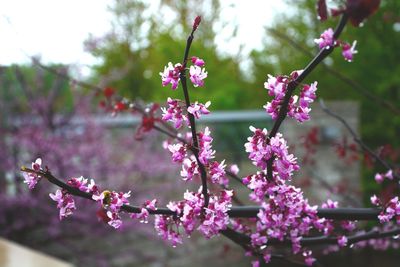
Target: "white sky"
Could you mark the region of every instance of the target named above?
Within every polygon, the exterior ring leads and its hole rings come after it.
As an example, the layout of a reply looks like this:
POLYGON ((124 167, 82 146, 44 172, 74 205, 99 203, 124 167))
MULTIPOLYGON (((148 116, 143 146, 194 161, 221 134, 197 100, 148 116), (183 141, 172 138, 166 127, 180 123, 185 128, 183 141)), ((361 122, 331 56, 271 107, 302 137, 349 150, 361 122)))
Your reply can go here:
MULTIPOLYGON (((112 4, 113 0, 31 0, 2 0, 0 4, 0 65, 7 65, 13 63, 27 63, 31 60, 26 56, 40 55, 43 62, 49 62, 71 64, 76 64, 80 66, 91 65, 97 61, 83 50, 83 42, 91 32, 95 36, 101 36, 110 29, 111 14, 107 10, 107 6, 112 4)), ((240 44, 244 42, 246 50, 259 47, 263 36, 263 26, 271 23, 274 11, 283 8, 284 4, 280 1, 252 0, 243 1, 221 0, 223 7, 222 18, 231 18, 239 24, 238 39, 225 43, 220 48, 236 53, 240 44), (235 3, 235 8, 229 8, 231 3, 235 3)), ((225 42, 222 37, 220 44, 225 42)))

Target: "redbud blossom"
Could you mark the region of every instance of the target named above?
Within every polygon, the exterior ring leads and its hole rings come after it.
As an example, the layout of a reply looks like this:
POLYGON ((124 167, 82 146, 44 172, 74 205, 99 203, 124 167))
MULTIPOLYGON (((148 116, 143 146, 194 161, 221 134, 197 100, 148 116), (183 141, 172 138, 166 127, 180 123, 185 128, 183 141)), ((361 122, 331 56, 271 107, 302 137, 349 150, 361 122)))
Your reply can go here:
POLYGON ((49 195, 51 199, 57 202, 57 208, 59 208, 59 216, 60 220, 69 216, 70 215, 72 215, 74 210, 76 209, 74 199, 73 201, 72 195, 67 192, 68 191, 58 189, 55 194, 51 193, 49 195))
POLYGON ((339 247, 343 247, 347 246, 348 239, 346 238, 348 237, 341 235, 343 236, 339 236, 337 239, 337 240, 339 247))
MULTIPOLYGON (((24 182, 24 183, 28 184, 29 189, 33 189, 40 180, 42 177, 36 173, 27 172, 23 172, 24 182)), ((41 168, 42 162, 41 158, 37 158, 34 163, 33 161, 32 164, 32 169, 37 172, 43 169, 41 168)))
POLYGON ((166 108, 162 107, 161 109, 163 113, 162 118, 162 120, 167 121, 174 123, 174 127, 178 129, 182 126, 183 121, 184 121, 188 124, 189 124, 187 116, 183 114, 182 108, 179 104, 179 100, 178 99, 174 99, 168 98, 167 102, 168 104, 168 108, 166 108))
POLYGON ((180 78, 180 74, 182 67, 183 66, 179 63, 175 64, 175 66, 174 67, 170 61, 167 66, 164 69, 164 71, 159 73, 161 77, 162 81, 162 85, 165 86, 169 84, 171 84, 171 88, 174 90, 176 89, 179 83, 180 78))
POLYGON ((192 114, 193 114, 196 119, 200 119, 201 115, 206 115, 210 113, 210 112, 207 108, 210 106, 211 102, 209 101, 204 104, 200 103, 199 103, 196 101, 195 103, 190 105, 187 109, 188 112, 192 114))
POLYGON ((350 44, 346 43, 342 45, 342 54, 346 61, 351 62, 353 59, 353 55, 359 52, 356 49, 355 51, 355 47, 357 43, 357 41, 354 41, 351 47, 350 44))
POLYGON ((206 64, 205 63, 204 60, 194 56, 191 58, 192 63, 197 66, 202 67, 206 64))
POLYGON ((332 28, 328 28, 328 29, 324 31, 321 35, 319 39, 314 39, 314 42, 319 45, 319 48, 322 49, 328 47, 328 48, 334 46, 335 44, 334 36, 334 32, 332 28))
POLYGON ((201 67, 197 66, 190 66, 189 72, 190 76, 190 79, 194 86, 195 87, 200 87, 204 86, 204 82, 203 80, 207 77, 207 73, 204 68, 202 69, 201 67))

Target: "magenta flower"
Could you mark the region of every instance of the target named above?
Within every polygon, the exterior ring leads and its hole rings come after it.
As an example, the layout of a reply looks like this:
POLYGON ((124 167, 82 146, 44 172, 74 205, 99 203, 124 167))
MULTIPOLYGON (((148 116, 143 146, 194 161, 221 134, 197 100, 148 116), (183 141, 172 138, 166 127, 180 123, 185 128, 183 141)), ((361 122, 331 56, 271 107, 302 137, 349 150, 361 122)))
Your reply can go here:
POLYGON ((194 56, 191 58, 192 63, 197 66, 202 67, 206 64, 205 63, 204 60, 194 56))
POLYGON ((199 174, 199 172, 196 160, 195 160, 194 156, 190 158, 192 159, 186 158, 183 160, 182 169, 180 173, 180 174, 185 181, 192 180, 194 176, 199 174))
POLYGON ((74 210, 76 209, 74 199, 73 201, 72 195, 66 192, 68 191, 58 189, 55 194, 51 193, 49 195, 51 199, 57 202, 57 208, 59 208, 59 216, 60 220, 69 216, 70 215, 72 215, 74 210))
POLYGON ((343 247, 347 246, 348 239, 346 238, 348 237, 341 235, 343 236, 339 236, 337 239, 337 240, 339 247, 343 247))
MULTIPOLYGON (((268 80, 264 83, 264 87, 268 90, 268 95, 275 97, 272 101, 263 106, 267 112, 271 115, 272 119, 277 119, 280 109, 282 103, 286 92, 288 83, 292 80, 297 78, 302 72, 302 70, 292 72, 289 78, 283 76, 279 76, 275 77, 268 74, 268 80)), ((289 100, 287 115, 295 119, 301 123, 310 119, 309 113, 311 110, 309 106, 316 98, 317 82, 315 82, 309 85, 304 85, 301 91, 300 96, 293 95, 289 100)))
POLYGON ((210 196, 210 201, 208 206, 205 210, 205 215, 204 219, 199 227, 200 233, 201 231, 206 238, 210 238, 213 236, 218 235, 221 230, 225 230, 229 222, 229 217, 227 213, 231 206, 231 198, 233 195, 232 191, 225 190, 221 192, 221 197, 215 196, 210 196))
POLYGON ((209 172, 211 176, 211 180, 213 183, 217 183, 225 185, 228 185, 229 180, 225 177, 225 169, 226 165, 225 164, 225 160, 224 160, 220 163, 216 161, 215 161, 209 165, 209 172))
POLYGON ((358 53, 358 51, 354 49, 357 43, 357 41, 354 41, 351 47, 350 44, 346 43, 345 42, 342 46, 342 54, 346 61, 351 62, 353 59, 354 54, 358 53))
POLYGON ((375 181, 378 183, 382 183, 384 180, 386 178, 390 180, 393 180, 393 172, 391 169, 389 170, 385 173, 384 174, 382 173, 377 173, 375 176, 375 181))
POLYGON ((202 116, 200 115, 206 115, 210 113, 210 112, 207 108, 210 106, 211 102, 209 101, 204 104, 200 103, 199 103, 196 101, 195 103, 190 105, 187 109, 188 112, 194 115, 195 118, 198 119, 202 116))
POLYGON ((155 199, 151 200, 146 200, 145 203, 144 203, 140 213, 133 213, 131 216, 132 219, 139 219, 140 221, 140 223, 148 223, 149 211, 150 210, 156 210, 156 205, 155 207, 157 200, 155 199))
POLYGON ((324 31, 321 35, 319 39, 314 39, 314 42, 319 45, 319 48, 322 49, 326 47, 330 47, 334 45, 335 43, 334 36, 334 32, 332 28, 328 28, 328 29, 324 31))
POLYGON ((215 150, 212 149, 212 145, 211 145, 213 138, 211 137, 211 133, 208 127, 205 127, 204 132, 200 132, 198 133, 199 145, 199 160, 202 164, 207 165, 209 162, 209 160, 213 159, 215 154, 215 150))
POLYGON ((167 121, 174 123, 174 127, 178 129, 183 125, 181 124, 185 121, 189 125, 187 116, 182 114, 182 108, 179 104, 180 99, 172 99, 168 97, 167 101, 168 105, 168 108, 161 107, 162 113, 163 111, 162 120, 167 121))
POLYGON ((118 229, 122 226, 122 221, 119 216, 117 212, 107 211, 107 216, 109 219, 108 224, 113 227, 113 228, 118 229))
POLYGON ((231 165, 229 168, 230 172, 236 175, 239 173, 239 167, 235 164, 231 165))
POLYGON ((370 197, 370 200, 372 204, 378 206, 380 205, 380 201, 378 197, 374 194, 374 195, 370 197))
POLYGON ((145 208, 141 208, 141 212, 139 213, 135 213, 131 214, 131 218, 134 219, 139 219, 140 221, 140 223, 148 223, 149 211, 145 208))
POLYGON ((190 76, 190 79, 195 87, 200 87, 204 86, 204 81, 203 81, 207 76, 207 72, 205 72, 205 69, 198 66, 190 66, 189 72, 190 76))
POLYGON ((92 199, 100 203, 101 207, 107 210, 108 224, 116 229, 118 229, 122 224, 119 214, 122 206, 129 203, 128 199, 130 196, 130 191, 126 193, 122 192, 118 193, 114 191, 110 191, 106 190, 99 194, 100 195, 93 194, 92 199))
MULTIPOLYGON (((23 172, 24 182, 24 183, 28 184, 29 189, 33 189, 40 180, 42 177, 36 173, 31 173, 23 172)), ((41 158, 37 158, 34 163, 33 161, 32 164, 32 169, 37 172, 43 169, 41 167, 42 163, 42 162, 41 158)))
POLYGON ((162 85, 165 86, 169 84, 171 84, 171 88, 174 90, 176 89, 179 83, 180 79, 180 74, 182 67, 182 65, 178 63, 173 66, 171 62, 170 63, 169 61, 168 66, 164 67, 164 71, 159 73, 161 77, 162 81, 162 85))
POLYGON ((89 192, 89 188, 87 186, 88 179, 86 179, 82 176, 78 178, 72 178, 68 180, 67 184, 73 187, 77 188, 81 191, 85 192, 89 192))
POLYGON ((400 225, 400 205, 399 198, 397 197, 393 197, 386 205, 386 206, 385 210, 380 213, 380 215, 378 215, 378 219, 379 219, 381 223, 385 223, 390 221, 391 219, 395 217, 398 225, 399 223, 400 225))
POLYGON ((305 264, 308 266, 312 266, 313 264, 316 260, 313 256, 312 258, 312 252, 311 250, 307 250, 303 252, 303 256, 305 257, 305 264))
POLYGON ((174 144, 168 145, 168 149, 172 154, 172 158, 174 162, 182 162, 183 160, 186 156, 186 146, 181 143, 176 143, 178 144, 174 144))
POLYGON ((169 216, 161 215, 156 215, 155 218, 155 228, 158 234, 159 235, 165 240, 166 240, 170 241, 173 247, 177 247, 177 244, 182 244, 182 239, 181 235, 177 232, 177 227, 178 229, 177 223, 174 219, 169 216))

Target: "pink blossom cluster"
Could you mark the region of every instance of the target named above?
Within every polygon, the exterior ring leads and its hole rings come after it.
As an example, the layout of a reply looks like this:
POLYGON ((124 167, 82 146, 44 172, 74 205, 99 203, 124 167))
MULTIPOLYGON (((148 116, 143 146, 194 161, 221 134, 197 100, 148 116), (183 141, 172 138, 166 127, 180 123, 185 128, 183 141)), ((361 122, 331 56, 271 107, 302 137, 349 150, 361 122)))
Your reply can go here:
POLYGON ((396 220, 397 224, 400 224, 400 202, 398 197, 394 197, 385 205, 384 209, 378 216, 379 221, 382 223, 386 223, 393 219, 394 217, 396 220))
POLYGON ((174 127, 178 129, 182 126, 183 122, 185 122, 189 124, 187 116, 183 114, 183 111, 181 106, 180 105, 180 100, 178 99, 171 99, 169 96, 167 100, 168 108, 162 107, 161 106, 162 113, 163 111, 162 120, 167 121, 174 123, 174 127))
POLYGON ((59 208, 59 216, 60 220, 69 216, 73 214, 73 212, 76 208, 74 200, 72 197, 72 195, 67 192, 67 191, 63 189, 63 190, 58 189, 55 194, 51 193, 49 195, 51 199, 57 202, 57 208, 59 208))
MULTIPOLYGON (((294 80, 300 75, 302 71, 293 71, 289 78, 284 76, 279 76, 275 77, 268 74, 268 80, 264 83, 264 87, 268 90, 268 94, 274 98, 271 102, 267 102, 267 104, 263 106, 267 112, 271 115, 273 119, 277 119, 282 104, 287 91, 287 87, 290 82, 294 80)), ((316 99, 317 81, 309 85, 307 84, 303 85, 300 96, 294 95, 290 97, 287 114, 291 117, 296 119, 297 121, 302 122, 309 120, 310 118, 309 112, 311 111, 310 104, 316 99)))
POLYGON ((122 224, 122 221, 119 214, 122 206, 129 203, 128 199, 130 196, 130 191, 126 193, 120 192, 118 193, 114 191, 110 191, 106 190, 98 194, 93 194, 92 199, 100 203, 101 207, 106 209, 106 214, 109 220, 108 224, 116 229, 120 228, 122 224))
POLYGON ((245 145, 245 149, 249 154, 249 159, 251 159, 254 165, 259 167, 264 170, 267 168, 267 161, 274 157, 273 162, 273 174, 280 180, 288 180, 293 175, 293 171, 297 171, 299 167, 297 163, 297 159, 293 155, 288 152, 288 148, 286 140, 283 138, 282 134, 278 133, 270 139, 268 139, 268 131, 264 128, 263 130, 254 128, 253 126, 250 126, 250 130, 253 132, 253 136, 248 137, 248 141, 245 145))
POLYGON ((176 216, 157 215, 156 218, 155 227, 159 235, 165 240, 169 240, 172 244, 174 246, 182 242, 182 238, 179 232, 179 227, 182 227, 187 235, 190 236, 195 229, 199 230, 207 239, 219 234, 219 231, 226 229, 229 222, 228 210, 231 206, 231 198, 234 192, 226 190, 221 191, 220 196, 211 195, 209 201, 209 205, 204 208, 204 197, 200 188, 197 193, 186 191, 184 195, 184 200, 177 202, 170 202, 167 206, 170 210, 176 213, 176 216))
POLYGON ((188 113, 189 113, 193 114, 196 119, 200 119, 201 115, 206 115, 210 113, 210 112, 207 108, 210 106, 211 102, 209 101, 204 104, 200 103, 199 103, 196 101, 195 103, 190 105, 187 109, 188 113))
POLYGON ((336 42, 334 38, 334 32, 332 28, 329 28, 323 32, 318 39, 314 39, 314 42, 318 45, 320 49, 329 48, 336 45, 336 42))
MULTIPOLYGON (((163 87, 171 83, 171 89, 175 90, 178 87, 181 73, 185 71, 182 64, 178 63, 174 65, 169 61, 168 66, 164 67, 164 71, 159 73, 161 77, 163 87)), ((208 73, 202 68, 205 64, 204 60, 197 57, 192 57, 190 61, 194 64, 189 68, 189 77, 194 87, 200 87, 204 86, 204 79, 207 78, 208 73)))
POLYGON ((389 170, 385 173, 384 174, 382 173, 377 173, 375 176, 375 181, 378 183, 382 183, 384 180, 386 178, 390 180, 393 180, 393 172, 391 169, 389 170))
POLYGON ((99 190, 98 186, 95 183, 93 179, 91 179, 89 185, 88 183, 88 179, 87 179, 82 176, 78 178, 72 178, 67 181, 67 184, 80 190, 81 191, 97 195, 99 194, 99 190))
POLYGON ((139 219, 141 223, 148 223, 149 211, 149 210, 153 210, 153 211, 157 209, 156 207, 157 199, 152 199, 154 200, 146 200, 144 204, 142 205, 141 212, 139 213, 132 213, 131 216, 132 219, 139 219))
POLYGON ((208 109, 211 103, 209 100, 206 104, 198 103, 197 101, 193 104, 190 105, 187 109, 187 113, 186 113, 181 105, 181 101, 178 99, 174 99, 168 98, 167 100, 168 108, 160 107, 163 113, 162 120, 167 121, 174 123, 174 127, 178 129, 182 126, 184 121, 189 126, 189 122, 187 114, 190 113, 198 120, 202 115, 206 115, 210 113, 208 109))
POLYGON ((328 49, 334 46, 340 45, 342 48, 342 55, 346 61, 351 62, 353 59, 354 54, 358 53, 358 52, 355 48, 357 41, 354 41, 352 45, 349 44, 349 43, 334 39, 334 32, 332 28, 328 28, 328 29, 324 31, 318 39, 314 39, 314 42, 318 45, 320 49, 324 49, 326 48, 328 49))
POLYGON ((164 67, 164 71, 159 73, 161 77, 162 81, 162 85, 165 86, 169 84, 171 84, 171 88, 174 90, 177 88, 180 80, 180 73, 182 70, 182 65, 179 63, 173 65, 170 61, 166 67, 164 67))
MULTIPOLYGON (((23 172, 24 182, 24 183, 28 184, 29 189, 33 189, 40 180, 42 178, 39 174, 31 172, 23 172)), ((41 168, 42 162, 41 158, 37 158, 34 163, 33 161, 32 164, 32 170, 38 172, 43 169, 41 168)))

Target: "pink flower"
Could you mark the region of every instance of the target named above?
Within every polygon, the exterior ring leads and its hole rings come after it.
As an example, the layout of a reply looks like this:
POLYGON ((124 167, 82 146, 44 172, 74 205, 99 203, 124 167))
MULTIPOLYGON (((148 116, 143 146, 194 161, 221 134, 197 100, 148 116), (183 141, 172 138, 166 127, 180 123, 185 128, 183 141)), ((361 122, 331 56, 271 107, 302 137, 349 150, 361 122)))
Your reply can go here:
POLYGON ((130 191, 126 193, 122 192, 118 193, 114 191, 110 191, 106 190, 101 193, 102 194, 97 195, 93 194, 92 199, 100 203, 101 207, 107 210, 107 217, 111 220, 107 222, 111 226, 117 229, 122 225, 122 222, 119 215, 122 206, 126 204, 129 204, 128 198, 130 197, 130 191))
POLYGON ((196 160, 194 158, 188 159, 190 158, 186 158, 183 160, 182 169, 180 173, 180 174, 185 181, 192 180, 194 176, 199 174, 199 172, 196 160))
POLYGON ((324 202, 321 206, 323 208, 331 209, 335 209, 338 208, 338 203, 337 201, 333 201, 330 199, 328 199, 325 204, 324 202))
POLYGON ((378 183, 382 183, 384 180, 386 178, 390 180, 393 180, 393 172, 391 169, 389 170, 384 174, 378 173, 375 175, 375 181, 378 183))
POLYGON ((400 205, 399 198, 397 197, 393 197, 386 205, 386 206, 385 210, 380 213, 380 215, 378 215, 378 219, 379 219, 381 223, 385 223, 390 221, 392 218, 396 217, 398 225, 399 223, 400 225, 400 205))
POLYGON ((198 119, 202 116, 200 115, 206 115, 210 113, 210 112, 207 108, 210 106, 211 102, 209 101, 204 104, 199 103, 196 101, 195 103, 190 105, 187 109, 188 112, 194 115, 195 118, 198 119))
POLYGON ((305 264, 308 266, 312 266, 313 264, 316 260, 316 259, 312 257, 312 252, 313 251, 307 250, 303 252, 303 256, 305 257, 305 264))
POLYGON ((205 63, 204 60, 194 56, 191 58, 192 63, 197 66, 202 67, 206 64, 205 63))
POLYGON ((179 99, 175 99, 167 98, 168 108, 161 107, 162 113, 163 111, 162 120, 167 121, 174 123, 174 127, 178 129, 182 126, 183 121, 185 121, 188 125, 188 120, 186 116, 182 114, 182 109, 180 105, 179 104, 179 99))
POLYGON ((109 225, 116 229, 119 229, 121 227, 122 223, 122 221, 119 216, 118 213, 110 211, 107 211, 107 216, 110 220, 108 222, 109 225))
MULTIPOLYGON (((285 96, 287 88, 288 83, 293 80, 301 74, 302 70, 292 72, 289 78, 284 76, 280 76, 274 77, 268 74, 268 80, 264 83, 264 87, 268 90, 268 95, 275 97, 272 101, 263 106, 267 112, 271 115, 272 119, 276 119, 279 115, 280 108, 285 96)), ((301 91, 300 96, 293 95, 289 100, 287 115, 295 119, 301 123, 310 119, 309 113, 312 109, 308 106, 316 99, 317 81, 309 85, 304 85, 301 91)))
POLYGON ((171 218, 171 216, 160 215, 156 215, 155 218, 155 228, 158 234, 159 235, 165 240, 167 240, 171 242, 173 247, 176 247, 177 244, 181 244, 182 243, 182 239, 181 235, 177 232, 177 228, 178 226, 176 221, 171 218))
POLYGON ((204 132, 200 132, 198 133, 199 151, 199 160, 202 164, 207 165, 211 159, 213 159, 215 154, 215 150, 212 149, 212 145, 211 145, 213 138, 211 137, 211 133, 208 127, 205 127, 204 132))
POLYGON ((162 81, 162 85, 165 86, 169 84, 171 84, 173 90, 175 90, 177 87, 179 83, 180 77, 179 77, 181 69, 182 69, 182 65, 178 63, 173 66, 171 62, 169 62, 167 67, 166 65, 165 69, 164 67, 164 71, 159 73, 161 77, 162 81))
POLYGON ((190 79, 195 87, 200 87, 204 86, 204 81, 203 81, 207 76, 207 72, 205 72, 205 70, 198 66, 190 66, 189 72, 190 76, 190 79))
POLYGON ((337 239, 337 240, 339 247, 343 247, 347 246, 347 244, 348 240, 346 236, 339 236, 337 239))
POLYGON ((342 54, 346 61, 351 62, 353 59, 353 55, 359 52, 356 49, 355 51, 355 47, 357 43, 357 41, 354 41, 351 47, 350 44, 346 43, 345 42, 342 46, 342 54))
POLYGON ((227 213, 231 206, 231 198, 233 194, 232 191, 225 190, 221 192, 221 196, 219 197, 215 195, 211 195, 210 198, 209 204, 207 208, 205 208, 205 214, 204 219, 199 227, 200 233, 201 231, 206 238, 210 238, 213 236, 218 235, 220 231, 225 229, 229 223, 229 217, 227 213))
POLYGON ((379 198, 375 195, 374 195, 370 197, 370 200, 373 205, 379 206, 380 205, 380 201, 379 198))
POLYGON ((174 144, 168 145, 168 149, 172 154, 172 158, 174 162, 182 162, 183 160, 186 156, 186 146, 181 143, 176 143, 178 144, 174 144))
POLYGON ((232 164, 234 165, 231 165, 229 169, 230 171, 231 172, 236 175, 239 173, 239 168, 236 164, 232 164))
POLYGON ((85 192, 89 192, 89 188, 87 186, 88 179, 86 179, 82 176, 78 178, 72 178, 68 180, 67 184, 73 187, 77 188, 81 191, 85 192))
POLYGON ((149 211, 145 208, 141 208, 141 212, 139 213, 135 213, 131 214, 131 218, 134 219, 139 219, 140 221, 140 223, 148 223, 149 211))
POLYGON ((227 185, 229 181, 226 179, 225 174, 225 169, 226 165, 225 164, 224 165, 225 161, 224 159, 221 163, 219 163, 216 161, 210 164, 209 171, 209 172, 211 176, 211 180, 213 183, 217 183, 227 185))
MULTIPOLYGON (((24 183, 28 184, 29 189, 33 189, 40 180, 42 177, 36 173, 31 173, 23 172, 24 182, 24 183)), ((37 158, 34 163, 33 161, 32 164, 32 169, 37 172, 38 172, 43 169, 41 168, 42 162, 41 158, 37 158)))
POLYGON ((265 236, 260 235, 260 233, 256 232, 258 233, 255 233, 251 234, 251 244, 254 246, 261 246, 266 244, 267 242, 267 237, 265 236))
POLYGON ((334 45, 334 32, 332 28, 328 28, 328 29, 324 31, 321 35, 319 39, 314 39, 314 42, 319 45, 319 48, 322 49, 326 47, 330 47, 334 45))
POLYGON ((59 216, 60 220, 73 214, 73 212, 76 208, 75 203, 72 197, 67 191, 58 189, 55 194, 51 193, 49 195, 51 199, 57 202, 57 208, 59 208, 59 216))
POLYGON ((150 210, 156 210, 156 207, 155 207, 157 200, 155 199, 151 200, 146 200, 141 209, 141 212, 139 213, 133 213, 131 216, 131 218, 136 219, 140 219, 140 223, 148 223, 149 211, 150 210))

